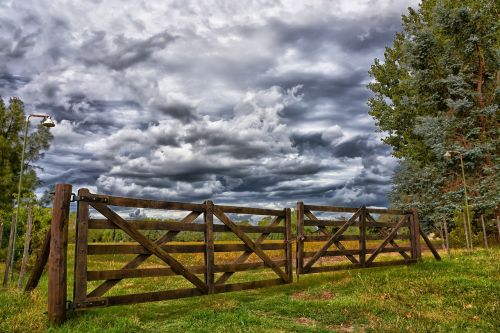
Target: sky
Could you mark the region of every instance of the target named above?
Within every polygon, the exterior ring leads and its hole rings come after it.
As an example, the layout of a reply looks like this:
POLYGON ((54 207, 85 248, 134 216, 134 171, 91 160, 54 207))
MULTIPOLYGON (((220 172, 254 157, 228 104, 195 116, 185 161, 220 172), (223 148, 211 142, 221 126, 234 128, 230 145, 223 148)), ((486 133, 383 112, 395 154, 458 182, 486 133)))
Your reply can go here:
POLYGON ((209 198, 216 203, 269 207, 294 206, 296 201, 342 206, 388 206, 387 194, 397 161, 391 157, 391 150, 381 142, 382 133, 377 132, 374 121, 368 114, 367 100, 370 96, 368 71, 375 58, 383 58, 384 47, 391 45, 395 33, 401 29, 401 15, 418 2, 382 0, 336 1, 72 1, 0 1, 0 95, 5 99, 15 95, 25 102, 27 111, 52 115, 58 125, 51 130, 54 138, 50 149, 37 164, 44 169, 38 173, 46 186, 58 183, 72 183, 75 189, 85 187, 96 193, 177 201, 201 202, 209 198))

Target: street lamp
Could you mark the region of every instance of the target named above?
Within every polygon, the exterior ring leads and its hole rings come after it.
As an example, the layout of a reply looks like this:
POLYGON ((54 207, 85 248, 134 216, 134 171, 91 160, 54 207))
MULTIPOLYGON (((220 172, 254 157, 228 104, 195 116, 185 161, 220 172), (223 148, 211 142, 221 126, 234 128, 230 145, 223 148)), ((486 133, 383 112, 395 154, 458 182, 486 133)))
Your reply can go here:
POLYGON ((43 118, 41 122, 42 126, 49 128, 54 127, 55 124, 50 116, 41 114, 31 114, 26 118, 22 152, 19 177, 17 199, 17 206, 15 218, 14 223, 13 238, 9 245, 8 253, 8 257, 6 265, 3 283, 4 287, 7 283, 9 266, 7 263, 10 263, 10 268, 13 272, 14 257, 14 253, 16 237, 18 220, 20 211, 21 187, 24 165, 24 160, 26 144, 30 118, 34 117, 43 118))
POLYGON ((472 233, 470 219, 468 200, 467 190, 465 176, 463 159, 463 155, 461 152, 457 151, 450 150, 445 152, 444 157, 450 160, 452 156, 457 155, 460 157, 461 166, 462 172, 462 176, 464 191, 465 203, 467 220, 467 224, 469 231, 468 230, 470 237, 470 245, 472 250, 472 233))

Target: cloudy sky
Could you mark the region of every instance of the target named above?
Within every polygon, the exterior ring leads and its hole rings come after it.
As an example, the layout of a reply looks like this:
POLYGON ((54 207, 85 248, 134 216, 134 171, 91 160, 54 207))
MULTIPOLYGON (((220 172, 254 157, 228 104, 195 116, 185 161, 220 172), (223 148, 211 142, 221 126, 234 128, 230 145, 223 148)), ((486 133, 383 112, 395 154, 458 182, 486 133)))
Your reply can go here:
POLYGON ((0 96, 18 96, 26 103, 27 111, 51 114, 57 122, 51 149, 39 163, 45 170, 39 174, 47 185, 63 181, 98 193, 199 202, 209 198, 217 202, 261 206, 293 205, 298 200, 320 204, 386 206, 391 175, 397 163, 383 144, 365 105, 370 94, 366 86, 370 79, 367 72, 374 58, 382 57, 384 47, 390 44, 400 25, 401 16, 413 2, 395 0, 297 1, 114 1, 0 1, 0 96))

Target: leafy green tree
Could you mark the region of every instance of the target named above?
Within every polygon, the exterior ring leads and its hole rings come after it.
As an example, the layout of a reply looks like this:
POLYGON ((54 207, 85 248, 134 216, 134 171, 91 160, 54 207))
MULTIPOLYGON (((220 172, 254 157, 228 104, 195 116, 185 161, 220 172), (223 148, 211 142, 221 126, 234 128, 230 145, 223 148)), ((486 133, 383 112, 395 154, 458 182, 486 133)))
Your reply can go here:
POLYGON ((394 156, 401 159, 401 165, 394 177, 394 187, 390 196, 394 205, 402 207, 416 206, 427 224, 451 217, 458 208, 463 209, 463 189, 459 156, 446 160, 443 156, 447 150, 459 151, 463 156, 471 206, 476 210, 492 212, 499 204, 498 139, 498 127, 497 118, 499 110, 500 52, 499 46, 500 27, 499 23, 500 2, 492 0, 424 0, 418 10, 409 8, 409 14, 403 17, 403 32, 396 34, 392 47, 386 48, 383 61, 376 59, 369 72, 374 81, 368 85, 375 95, 369 100, 370 113, 374 118, 380 130, 387 134, 383 141, 392 146, 394 156))

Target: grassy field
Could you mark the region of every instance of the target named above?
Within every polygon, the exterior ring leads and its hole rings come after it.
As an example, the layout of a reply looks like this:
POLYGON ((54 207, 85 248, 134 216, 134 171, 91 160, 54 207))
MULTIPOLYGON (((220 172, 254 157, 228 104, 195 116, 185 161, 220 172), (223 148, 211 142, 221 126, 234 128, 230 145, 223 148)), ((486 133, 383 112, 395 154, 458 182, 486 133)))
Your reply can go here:
MULTIPOLYGON (((414 265, 344 271, 303 276, 298 283, 270 288, 135 305, 94 309, 72 315, 66 324, 58 328, 48 326, 46 318, 46 276, 42 279, 40 287, 30 295, 10 290, 0 291, 0 332, 223 332, 500 332, 500 250, 496 248, 489 251, 478 250, 469 256, 462 252, 454 251, 452 260, 435 261, 425 252, 423 262, 414 265)), ((164 278, 123 280, 113 292, 118 294, 165 289, 164 278)), ((111 267, 122 264, 126 256, 101 258, 90 265, 111 267)), ((229 282, 257 279, 272 278, 268 270, 255 273, 238 273, 239 277, 229 282)), ((170 279, 170 288, 189 286, 181 279, 170 279)))

